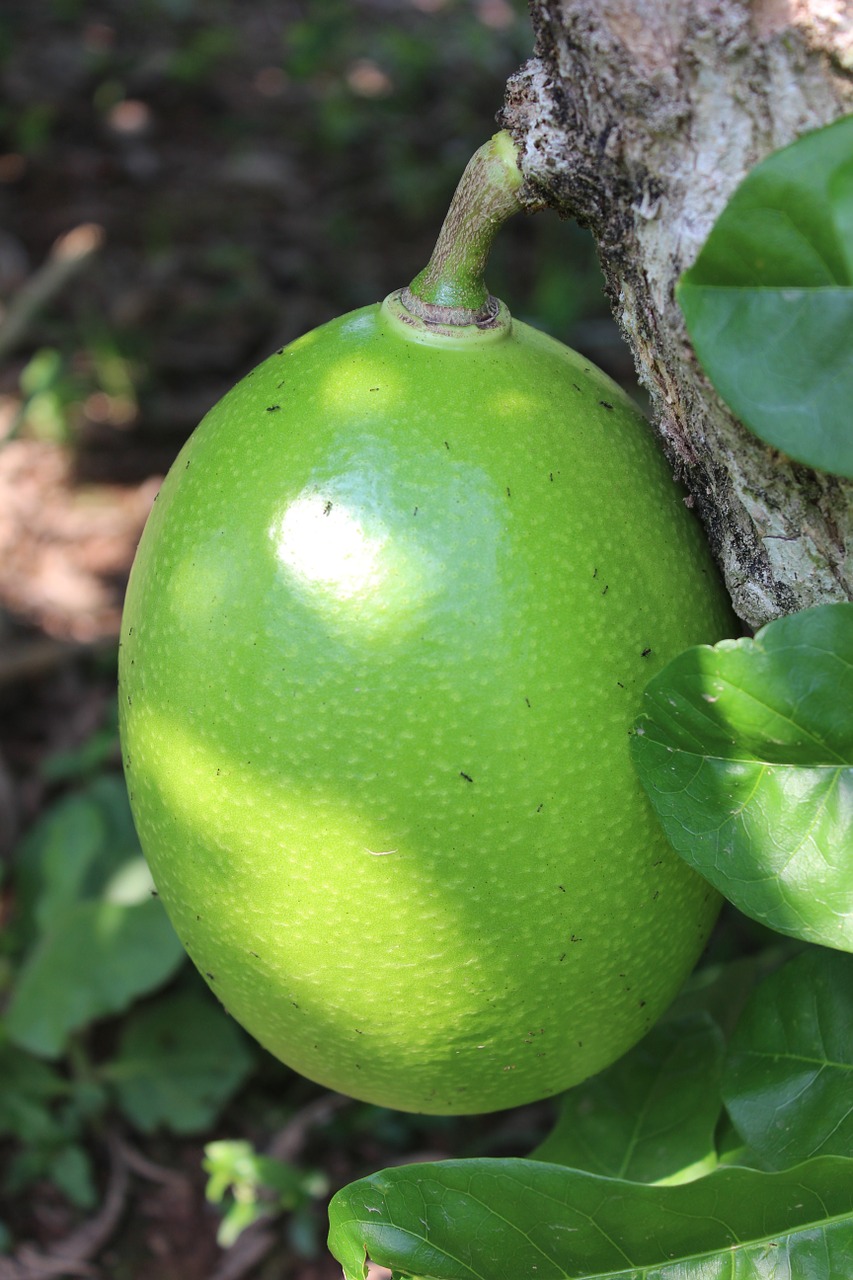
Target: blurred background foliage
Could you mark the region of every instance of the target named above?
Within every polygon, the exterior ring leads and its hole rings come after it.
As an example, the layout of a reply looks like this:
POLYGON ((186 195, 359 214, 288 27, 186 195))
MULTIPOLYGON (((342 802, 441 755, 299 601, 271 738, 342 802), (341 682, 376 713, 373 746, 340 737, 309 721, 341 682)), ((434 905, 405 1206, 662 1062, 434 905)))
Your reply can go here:
MULTIPOLYGON (((152 461, 163 464, 212 400, 262 355, 335 314, 375 300, 410 278, 424 263, 457 178, 473 150, 493 131, 506 77, 531 53, 531 29, 522 0, 253 0, 142 0, 132 5, 58 0, 33 6, 17 0, 0 11, 0 72, 4 84, 0 178, 0 292, 7 299, 48 255, 56 237, 83 223, 104 228, 98 257, 30 328, 18 352, 40 340, 16 388, 26 403, 26 427, 52 439, 72 439, 98 456, 97 467, 134 477, 152 461), (128 449, 128 432, 141 452, 128 449)), ((499 238, 490 273, 491 291, 506 295, 517 313, 625 370, 601 296, 597 267, 586 234, 548 214, 516 220, 499 238)))
MULTIPOLYGON (((163 473, 206 409, 253 364, 300 333, 406 283, 426 262, 455 183, 472 152, 494 131, 506 79, 533 50, 523 0, 8 0, 0 11, 0 998, 0 1250, 14 1254, 17 1280, 63 1252, 80 1270, 96 1260, 114 1280, 222 1280, 251 1275, 321 1280, 338 1272, 323 1251, 326 1195, 338 1185, 390 1163, 426 1155, 524 1154, 541 1134, 547 1106, 488 1121, 411 1117, 336 1099, 273 1063, 223 1016, 174 943, 141 861, 121 778, 115 715, 115 644, 122 592, 136 540, 163 473)), ((579 348, 630 387, 632 367, 608 313, 589 236, 548 212, 511 221, 498 238, 487 281, 516 314, 579 348)))

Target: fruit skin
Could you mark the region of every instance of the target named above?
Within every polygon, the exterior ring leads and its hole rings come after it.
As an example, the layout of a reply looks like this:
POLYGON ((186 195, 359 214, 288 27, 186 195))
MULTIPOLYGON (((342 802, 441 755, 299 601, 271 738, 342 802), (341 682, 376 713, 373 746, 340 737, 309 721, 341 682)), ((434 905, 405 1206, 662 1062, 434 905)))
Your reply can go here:
POLYGON ((437 345, 408 340, 376 305, 332 321, 264 361, 212 410, 183 449, 164 484, 140 544, 128 591, 120 655, 121 732, 133 813, 160 895, 190 956, 226 1007, 266 1048, 303 1074, 343 1093, 402 1110, 452 1114, 498 1110, 554 1094, 608 1065, 641 1037, 670 1002, 702 949, 718 910, 718 896, 667 846, 629 762, 629 732, 645 681, 683 648, 732 633, 729 609, 704 543, 635 407, 605 375, 559 343, 518 322, 499 340, 437 345))

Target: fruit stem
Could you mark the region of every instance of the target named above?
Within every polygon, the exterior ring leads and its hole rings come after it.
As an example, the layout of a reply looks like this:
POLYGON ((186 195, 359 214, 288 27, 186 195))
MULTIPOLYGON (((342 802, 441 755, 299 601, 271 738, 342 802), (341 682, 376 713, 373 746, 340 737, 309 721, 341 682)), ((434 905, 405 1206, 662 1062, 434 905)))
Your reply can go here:
POLYGON ((484 280, 485 265, 495 237, 503 223, 522 207, 518 195, 523 179, 517 163, 517 148, 508 132, 500 131, 476 151, 469 162, 457 187, 428 265, 402 293, 402 303, 407 310, 427 323, 447 325, 486 324, 497 315, 499 304, 489 293, 484 280))

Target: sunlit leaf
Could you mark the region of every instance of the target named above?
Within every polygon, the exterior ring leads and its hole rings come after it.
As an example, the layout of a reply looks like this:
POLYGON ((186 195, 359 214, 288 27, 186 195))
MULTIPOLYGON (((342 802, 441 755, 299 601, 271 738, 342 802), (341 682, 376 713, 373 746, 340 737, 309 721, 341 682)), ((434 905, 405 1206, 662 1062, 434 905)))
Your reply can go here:
POLYGON ((746 914, 778 932, 840 949, 853 948, 853 606, 845 602, 813 608, 769 624, 753 638, 691 648, 672 661, 647 686, 631 745, 639 775, 674 849, 746 914))

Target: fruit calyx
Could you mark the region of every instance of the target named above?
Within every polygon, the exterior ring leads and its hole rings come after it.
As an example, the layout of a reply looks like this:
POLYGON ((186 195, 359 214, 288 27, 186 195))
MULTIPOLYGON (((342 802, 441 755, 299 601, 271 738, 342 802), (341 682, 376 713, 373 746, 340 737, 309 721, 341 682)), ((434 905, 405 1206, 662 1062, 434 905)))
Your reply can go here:
POLYGON ((429 332, 452 339, 464 333, 471 336, 478 331, 491 336, 505 335, 512 321, 505 305, 489 293, 484 280, 485 267, 494 238, 505 221, 522 207, 518 195, 523 179, 518 167, 516 147, 507 131, 500 131, 474 153, 461 177, 428 264, 407 287, 391 295, 382 306, 415 339, 427 340, 429 332))

